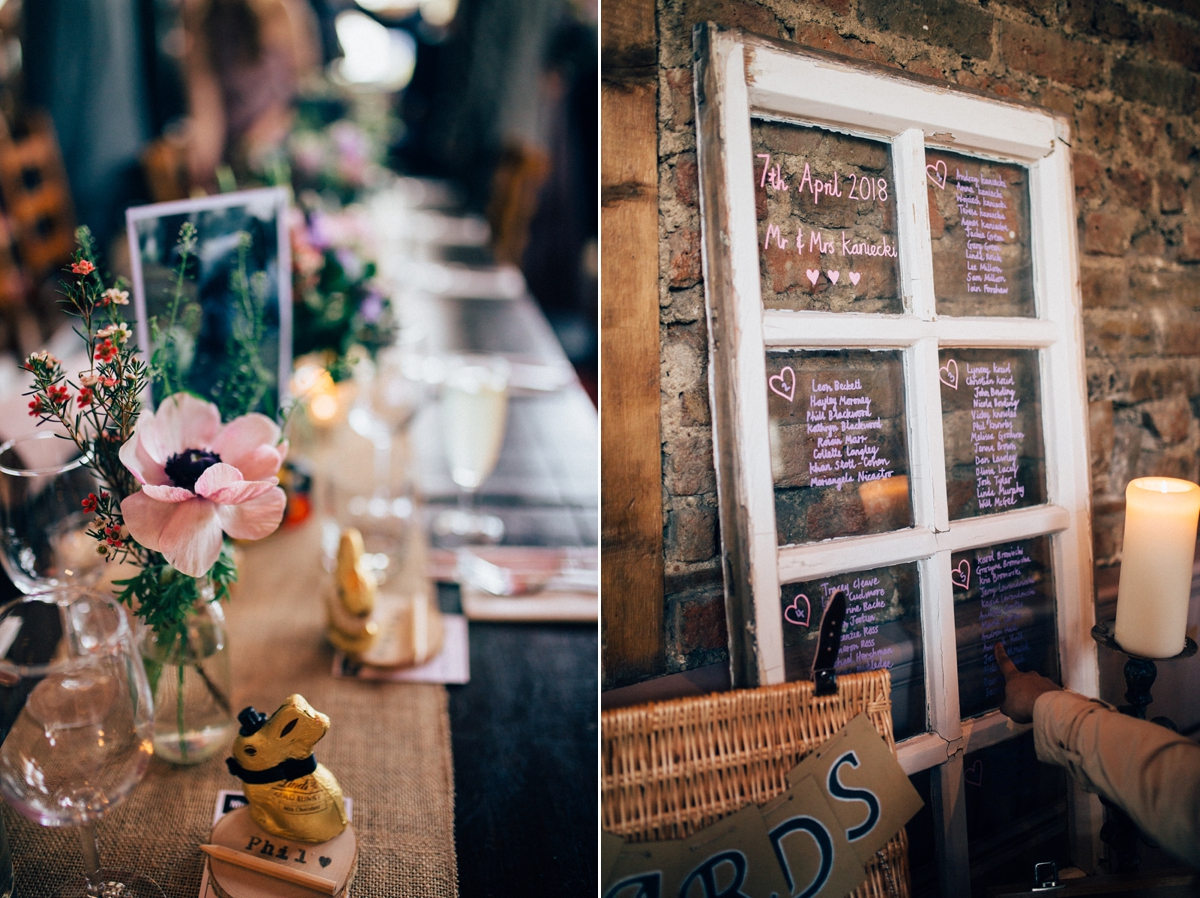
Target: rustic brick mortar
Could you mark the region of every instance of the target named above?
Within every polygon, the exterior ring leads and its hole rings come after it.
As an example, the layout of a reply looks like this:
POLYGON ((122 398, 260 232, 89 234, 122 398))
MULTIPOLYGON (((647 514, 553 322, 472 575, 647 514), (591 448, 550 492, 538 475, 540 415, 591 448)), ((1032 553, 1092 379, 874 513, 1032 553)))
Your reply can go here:
POLYGON ((722 660, 726 653, 709 409, 691 60, 691 26, 707 20, 870 61, 1005 97, 1038 103, 1068 116, 1072 126, 1091 438, 1095 555, 1101 565, 1119 561, 1124 489, 1130 478, 1153 473, 1196 479, 1200 473, 1200 229, 1199 126, 1200 4, 1187 0, 1163 0, 1162 5, 1072 0, 1014 0, 1004 3, 963 0, 762 0, 658 0, 660 271, 663 483, 667 670, 676 671, 722 660))

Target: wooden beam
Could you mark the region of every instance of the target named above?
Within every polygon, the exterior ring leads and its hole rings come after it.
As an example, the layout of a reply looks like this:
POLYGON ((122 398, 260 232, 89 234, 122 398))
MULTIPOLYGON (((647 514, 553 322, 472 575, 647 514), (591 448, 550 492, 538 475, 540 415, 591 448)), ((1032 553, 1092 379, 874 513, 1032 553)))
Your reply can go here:
POLYGON ((662 672, 665 660, 663 591, 662 476, 660 417, 660 380, 656 43, 653 0, 612 0, 603 4, 602 51, 604 74, 601 90, 601 300, 602 526, 602 662, 604 687, 625 685, 662 672))

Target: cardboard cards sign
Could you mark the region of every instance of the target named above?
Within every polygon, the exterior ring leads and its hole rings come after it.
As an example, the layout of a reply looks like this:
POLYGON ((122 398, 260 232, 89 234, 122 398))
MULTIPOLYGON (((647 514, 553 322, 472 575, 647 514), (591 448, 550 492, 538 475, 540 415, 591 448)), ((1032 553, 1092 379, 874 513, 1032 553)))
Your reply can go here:
POLYGON ((603 898, 841 898, 863 882, 865 865, 921 806, 921 799, 864 713, 788 773, 788 791, 762 807, 751 804, 687 839, 623 845, 617 855, 615 843, 606 844, 603 898))

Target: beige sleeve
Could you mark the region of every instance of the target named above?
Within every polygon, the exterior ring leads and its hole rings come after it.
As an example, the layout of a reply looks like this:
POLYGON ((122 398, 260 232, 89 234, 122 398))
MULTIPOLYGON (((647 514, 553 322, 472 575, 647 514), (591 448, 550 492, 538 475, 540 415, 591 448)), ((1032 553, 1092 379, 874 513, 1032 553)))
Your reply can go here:
POLYGON ((1035 748, 1039 760, 1065 767, 1086 790, 1100 794, 1123 807, 1143 833, 1166 850, 1194 866, 1200 867, 1200 744, 1156 724, 1123 715, 1101 702, 1067 691, 1054 691, 1038 696, 1033 708, 1035 748))

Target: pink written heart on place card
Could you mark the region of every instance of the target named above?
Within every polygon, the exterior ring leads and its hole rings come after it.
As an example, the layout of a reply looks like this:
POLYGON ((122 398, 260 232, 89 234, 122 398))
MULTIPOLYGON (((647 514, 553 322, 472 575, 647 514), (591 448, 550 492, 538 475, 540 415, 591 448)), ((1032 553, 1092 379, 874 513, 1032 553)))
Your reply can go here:
POLYGON ((856 271, 851 271, 848 276, 850 280, 853 285, 858 285, 861 277, 861 273, 856 271))
POLYGON ((971 568, 970 564, 967 559, 963 559, 956 568, 952 569, 951 573, 952 585, 968 591, 970 582, 971 568))
POLYGON ((790 402, 794 400, 796 377, 794 370, 791 366, 785 366, 778 375, 774 375, 769 378, 769 389, 790 402))
POLYGON ((812 285, 816 286, 815 285, 820 275, 820 271, 815 269, 806 270, 806 275, 812 285))
POLYGON ((928 179, 940 189, 945 189, 947 177, 947 166, 945 160, 940 160, 935 164, 930 164, 926 167, 928 179))
POLYGON ((958 368, 956 360, 951 359, 939 369, 939 378, 942 383, 956 390, 958 386, 958 368))
POLYGON ((836 270, 827 271, 827 275, 832 283, 836 284, 838 281, 840 276, 840 272, 836 270))
POLYGON ((811 602, 805 594, 798 594, 791 605, 784 609, 784 617, 786 621, 795 625, 809 627, 811 622, 811 602))

